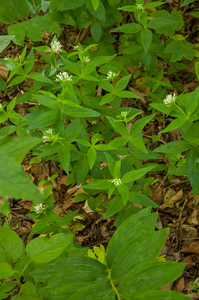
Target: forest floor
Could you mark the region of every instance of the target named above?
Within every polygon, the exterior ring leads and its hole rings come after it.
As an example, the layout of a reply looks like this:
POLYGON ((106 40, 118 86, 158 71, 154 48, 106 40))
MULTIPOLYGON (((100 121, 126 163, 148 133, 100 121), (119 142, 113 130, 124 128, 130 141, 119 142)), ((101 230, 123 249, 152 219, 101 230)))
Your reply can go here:
MULTIPOLYGON (((151 199, 161 207, 152 211, 158 211, 158 221, 156 225, 157 230, 168 227, 169 231, 165 245, 160 255, 165 255, 167 260, 182 262, 186 262, 187 266, 181 276, 177 281, 170 283, 162 289, 171 290, 175 290, 187 294, 193 299, 199 299, 199 293, 192 291, 192 287, 189 282, 199 280, 199 197, 192 195, 190 183, 187 176, 173 176, 168 178, 166 171, 149 174, 155 177, 156 181, 151 187, 152 192, 151 199)), ((60 174, 53 182, 53 190, 55 198, 54 212, 61 217, 70 212, 78 210, 81 217, 77 220, 71 222, 70 227, 71 232, 76 233, 76 243, 88 248, 102 244, 106 247, 116 228, 114 225, 115 216, 103 221, 105 212, 93 212, 85 202, 78 202, 73 199, 77 194, 83 192, 82 188, 76 185, 70 186, 66 186, 68 176, 59 167, 59 163, 53 163, 44 159, 39 164, 29 164, 32 155, 30 152, 23 161, 23 168, 40 190, 42 192, 46 185, 42 186, 38 186, 39 182, 48 178, 54 174, 60 174)), ((26 244, 35 236, 28 237, 34 223, 33 219, 27 216, 33 203, 30 201, 10 199, 11 211, 6 220, 12 229, 16 231, 26 244)), ((164 114, 158 113, 153 120, 145 126, 143 133, 147 145, 150 150, 169 142, 181 139, 180 131, 176 130, 166 133, 160 135, 159 132, 165 128, 171 121, 171 117, 167 118, 164 114), (159 136, 159 140, 155 142, 155 137, 159 136)), ((195 58, 193 61, 189 61, 183 60, 182 63, 186 63, 188 67, 175 74, 168 76, 167 71, 168 65, 164 63, 164 80, 171 84, 176 80, 180 83, 181 89, 186 93, 193 91, 199 85, 195 73, 194 63, 199 59, 195 58)), ((134 79, 128 87, 129 91, 133 89, 139 93, 140 99, 123 99, 122 106, 129 107, 133 107, 143 110, 142 117, 152 113, 148 110, 150 101, 148 93, 151 90, 141 85, 146 81, 142 73, 138 78, 134 79)), ((82 41, 89 32, 86 30, 78 30, 64 24, 63 29, 64 34, 58 38, 67 52, 71 52, 74 45, 82 41), (69 36, 71 40, 66 40, 65 36, 69 36)), ((23 83, 8 90, 0 93, 0 98, 8 102, 14 98, 19 96, 25 89, 27 83, 23 83)), ((19 56, 23 49, 11 42, 9 46, 0 54, 0 58, 9 57, 15 57, 19 56)), ((16 105, 16 112, 24 116, 32 104, 26 103, 16 105)), ((43 42, 38 42, 33 46, 45 45, 49 45, 53 35, 44 32, 43 38, 43 42)), ((9 72, 1 63, 0 68, 0 76, 5 80, 8 78, 9 72)), ((33 71, 42 69, 46 66, 38 56, 38 58, 33 71)), ((157 161, 170 167, 171 163, 165 154, 161 154, 162 160, 157 161)), ((7 25, 0 23, 0 35, 7 34, 7 25)), ((26 39, 25 43, 30 51, 32 46, 30 41, 26 39)), ((193 44, 198 43, 199 37, 193 37, 193 44)), ((1 124, 1 127, 10 125, 9 120, 1 124)), ((133 74, 133 68, 129 68, 128 71, 133 74)), ((183 160, 186 156, 186 152, 181 158, 183 160)), ((186 10, 184 14, 186 17, 186 10)))

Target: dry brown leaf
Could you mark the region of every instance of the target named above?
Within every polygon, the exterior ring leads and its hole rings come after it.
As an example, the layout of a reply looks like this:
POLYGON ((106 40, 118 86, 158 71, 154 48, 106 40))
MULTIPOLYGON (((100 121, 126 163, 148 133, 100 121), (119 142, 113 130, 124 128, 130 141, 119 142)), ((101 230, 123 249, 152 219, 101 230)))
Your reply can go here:
POLYGON ((187 270, 193 267, 194 265, 195 267, 195 264, 192 259, 190 255, 188 255, 185 259, 180 262, 185 263, 186 263, 186 268, 185 269, 187 270))
POLYGON ((175 194, 175 190, 172 188, 170 188, 167 192, 164 197, 163 203, 165 203, 169 201, 175 194))
POLYGON ((59 181, 58 183, 61 184, 66 185, 68 177, 68 175, 63 175, 59 181))
POLYGON ((22 200, 17 203, 25 209, 30 210, 30 209, 34 203, 35 202, 22 200))
POLYGON ((179 278, 175 284, 175 286, 174 290, 178 292, 182 292, 185 286, 185 282, 184 277, 180 277, 182 278, 179 278))
POLYGON ((175 282, 171 282, 166 285, 160 288, 160 290, 171 290, 173 286, 173 283, 175 282))
POLYGON ((197 225, 199 224, 197 217, 198 213, 198 209, 194 209, 189 217, 188 217, 186 221, 188 224, 192 224, 197 225))
POLYGON ((190 298, 190 299, 197 300, 199 299, 199 293, 195 292, 197 293, 190 293, 186 295, 186 296, 190 298))
POLYGON ((183 224, 185 225, 182 225, 183 233, 183 238, 197 238, 198 236, 198 232, 196 228, 195 227, 191 227, 187 225, 183 224))
POLYGON ((183 248, 181 252, 184 253, 194 253, 199 254, 199 241, 193 241, 193 242, 186 244, 184 248, 183 248))

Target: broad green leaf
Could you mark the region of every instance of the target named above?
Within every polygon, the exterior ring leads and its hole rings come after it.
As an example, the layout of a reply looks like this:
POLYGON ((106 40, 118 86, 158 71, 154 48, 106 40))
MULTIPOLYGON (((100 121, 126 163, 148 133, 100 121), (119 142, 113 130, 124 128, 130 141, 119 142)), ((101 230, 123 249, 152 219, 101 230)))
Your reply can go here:
POLYGON ((14 158, 17 163, 21 164, 25 156, 33 147, 42 142, 42 140, 38 138, 32 137, 11 137, 11 138, 8 142, 1 146, 1 150, 6 152, 7 154, 8 155, 14 158))
POLYGON ((121 79, 116 83, 115 90, 116 93, 120 92, 125 89, 132 75, 131 74, 121 79))
POLYGON ((154 118, 156 114, 152 114, 146 117, 141 118, 135 121, 132 125, 130 131, 130 136, 132 137, 136 136, 139 132, 141 132, 144 127, 150 120, 154 118))
POLYGON ((61 58, 65 64, 68 69, 69 70, 74 74, 78 76, 80 76, 80 70, 75 62, 73 62, 68 59, 65 59, 67 58, 61 56, 61 58))
POLYGON ((15 36, 16 35, 3 35, 1 36, 0 37, 0 52, 2 52, 9 44, 12 38, 13 40, 15 36))
POLYGON ((80 185, 84 179, 85 179, 89 171, 89 165, 87 157, 83 157, 82 159, 78 161, 76 168, 77 184, 80 185))
POLYGON ((73 234, 67 234, 59 233, 57 234, 52 236, 48 239, 43 237, 38 237, 37 239, 33 239, 30 243, 29 242, 26 248, 26 252, 31 261, 38 263, 47 263, 53 260, 59 256, 68 246, 73 238, 73 234))
POLYGON ((187 122, 187 121, 186 117, 181 117, 179 118, 178 118, 172 121, 165 129, 160 132, 161 133, 163 133, 171 131, 181 127, 183 125, 187 122))
POLYGON ((117 137, 119 138, 115 138, 107 145, 114 147, 114 148, 118 148, 124 146, 126 143, 127 145, 127 143, 129 139, 124 137, 117 137))
POLYGON ((92 0, 92 3, 95 10, 98 8, 99 4, 99 0, 92 0))
POLYGON ((99 105, 103 105, 107 103, 109 103, 113 101, 115 97, 112 93, 107 93, 107 94, 103 96, 99 104, 99 105))
POLYGON ((0 209, 2 214, 5 216, 7 216, 11 209, 10 208, 10 204, 9 206, 8 200, 4 200, 1 205, 0 209))
POLYGON ((111 93, 115 92, 114 91, 114 89, 113 85, 106 80, 102 81, 100 81, 98 85, 103 89, 111 93))
POLYGON ((97 155, 96 150, 92 147, 90 148, 89 149, 87 153, 87 157, 89 165, 90 170, 92 169, 97 157, 97 155))
POLYGON ((34 62, 34 52, 33 48, 32 48, 26 60, 27 64, 24 66, 24 70, 25 74, 28 74, 31 70, 33 68, 34 62))
POLYGON ((185 0, 181 5, 180 7, 182 7, 191 3, 195 2, 195 0, 185 0))
POLYGON ((154 152, 165 153, 170 153, 183 152, 188 150, 194 146, 189 142, 184 140, 180 140, 178 141, 174 141, 161 146, 154 149, 154 152))
POLYGON ((40 16, 38 15, 34 17, 34 21, 40 28, 41 26, 43 31, 44 30, 48 32, 60 34, 62 33, 61 29, 57 21, 55 21, 52 17, 47 15, 44 15, 40 16))
POLYGON ((42 195, 31 181, 28 175, 23 171, 22 170, 21 166, 16 162, 14 158, 8 155, 5 151, 1 150, 0 151, 1 160, 0 165, 0 195, 3 197, 8 197, 6 196, 12 197, 15 199, 25 198, 23 199, 31 200, 37 202, 42 202, 44 201, 44 197, 42 195))
POLYGON ((64 106, 64 111, 67 115, 78 118, 85 117, 83 118, 95 117, 99 117, 100 115, 101 114, 91 109, 84 107, 76 105, 73 104, 75 103, 71 101, 67 101, 67 102, 64 106))
POLYGON ((157 290, 168 283, 177 279, 181 274, 185 268, 186 264, 178 263, 170 261, 163 262, 159 261, 154 262, 145 262, 141 264, 134 268, 124 276, 120 283, 120 293, 123 299, 133 297, 139 294, 143 293, 143 285, 145 288, 145 292, 153 290, 157 290))
POLYGON ((165 53, 172 53, 171 62, 174 62, 182 60, 184 56, 187 60, 193 60, 194 57, 196 53, 197 52, 193 49, 194 45, 190 43, 181 41, 179 40, 175 40, 173 41, 167 45, 165 49, 165 53))
POLYGON ((157 218, 157 213, 153 214, 147 214, 150 213, 150 207, 149 209, 147 208, 136 214, 132 215, 125 220, 118 228, 111 239, 107 247, 106 252, 106 256, 108 268, 112 268, 111 267, 115 258, 120 250, 127 245, 129 241, 133 238, 139 237, 145 233, 152 233, 154 230, 157 218))
POLYGON ((195 62, 195 71, 198 81, 199 79, 199 61, 195 62))
POLYGON ((7 263, 11 264, 11 262, 17 262, 19 258, 23 255, 24 249, 22 242, 18 235, 13 231, 10 228, 0 227, 0 263, 7 263))
POLYGON ((122 196, 123 204, 126 205, 126 204, 129 200, 129 190, 127 186, 123 184, 121 184, 117 186, 117 189, 120 195, 122 196))
POLYGON ((161 5, 167 2, 152 1, 154 2, 149 3, 144 6, 144 10, 145 9, 156 7, 161 5))
POLYGON ((118 27, 111 31, 112 32, 117 32, 130 33, 134 34, 132 33, 136 33, 140 31, 141 31, 142 27, 143 28, 140 24, 134 23, 127 23, 129 24, 125 24, 118 27))
POLYGON ((115 119, 111 117, 107 117, 108 120, 115 130, 117 132, 121 135, 125 137, 128 137, 129 135, 128 130, 122 123, 116 122, 116 120, 115 119))
POLYGON ((106 190, 109 188, 109 180, 107 179, 103 179, 101 180, 97 180, 97 181, 87 185, 81 187, 84 189, 87 189, 106 190))
POLYGON ((30 78, 40 82, 54 85, 54 82, 49 79, 45 76, 36 72, 32 72, 34 73, 29 73, 31 74, 27 75, 27 78, 30 78))
POLYGON ((10 295, 8 294, 4 294, 10 291, 18 284, 17 281, 11 281, 9 282, 3 281, 2 285, 0 287, 0 297, 1 297, 0 299, 4 299, 10 295), (4 296, 6 297, 3 297, 4 296))
POLYGON ((123 98, 138 98, 140 97, 135 94, 129 91, 120 91, 122 92, 117 92, 116 95, 123 98))
POLYGON ((70 159, 70 152, 69 148, 64 145, 61 145, 59 149, 58 155, 59 153, 59 159, 63 168, 65 172, 69 175, 69 171, 70 159))
POLYGON ((140 34, 140 37, 141 43, 144 49, 145 53, 147 53, 152 41, 153 34, 152 34, 151 30, 147 29, 149 28, 146 28, 142 29, 142 30, 140 34))
MULTIPOLYGON (((61 11, 70 10, 68 9, 73 9, 83 6, 83 4, 87 1, 85 0, 75 0, 71 1, 71 0, 69 1, 64 1, 64 4, 62 8, 61 7, 61 11)), ((57 4, 57 1, 55 0, 55 4, 57 4)), ((54 9, 57 10, 57 9, 58 8, 54 9)), ((63 3, 62 0, 61 2, 63 3)))
POLYGON ((18 12, 18 13, 22 18, 27 19, 28 19, 29 15, 29 8, 27 3, 26 0, 11 0, 12 2, 15 6, 18 12))
POLYGON ((14 275, 14 271, 12 267, 7 263, 0 263, 0 278, 1 280, 6 278, 11 277, 14 275))
POLYGON ((59 105, 58 102, 56 103, 53 102, 53 99, 45 95, 32 94, 33 97, 41 104, 45 106, 50 108, 51 109, 59 109, 59 105))
POLYGON ((13 38, 13 42, 20 46, 24 46, 25 33, 25 29, 24 28, 21 24, 22 23, 16 23, 18 24, 13 24, 8 27, 8 33, 14 35, 15 37, 13 38))
POLYGON ((135 138, 130 138, 130 140, 129 140, 131 144, 142 151, 147 154, 148 152, 148 151, 143 141, 143 140, 133 137, 135 138))
POLYGON ((108 300, 112 300, 116 298, 112 292, 112 287, 110 282, 107 278, 103 283, 92 283, 91 285, 87 285, 75 293, 70 297, 69 296, 68 300, 79 300, 77 299, 86 300, 94 300, 92 299, 99 300, 103 300, 107 299, 108 300))
POLYGON ((154 166, 150 166, 148 167, 144 167, 140 169, 131 171, 127 173, 122 177, 122 181, 123 183, 127 183, 130 182, 135 181, 143 176, 154 168, 154 166))
POLYGON ((133 268, 140 264, 141 262, 145 261, 150 262, 155 260, 161 251, 165 243, 166 238, 168 233, 168 229, 165 229, 154 232, 148 232, 135 238, 128 238, 128 242, 118 251, 116 257, 115 255, 114 261, 112 266, 111 277, 116 283, 120 283, 125 274, 129 272, 133 268))
POLYGON ((90 32, 93 38, 96 42, 99 42, 102 34, 102 28, 100 24, 98 23, 100 22, 95 22, 91 25, 90 30, 90 32))
POLYGON ((133 300, 161 300, 189 300, 189 298, 185 295, 184 294, 172 291, 168 291, 160 290, 156 291, 152 290, 154 291, 144 292, 134 297, 133 300))
POLYGON ((159 34, 163 34, 166 36, 170 36, 172 35, 177 31, 181 30, 184 24, 183 18, 181 14, 177 11, 176 10, 172 10, 171 14, 165 10, 157 10, 156 13, 156 18, 155 18, 148 22, 147 27, 153 29, 159 34))
POLYGON ((114 179, 114 171, 116 163, 115 159, 109 154, 105 152, 105 154, 108 164, 108 168, 110 172, 110 173, 114 179))
POLYGON ((194 191, 197 187, 199 183, 199 148, 197 147, 195 147, 189 151, 186 158, 186 166, 187 172, 190 182, 192 186, 192 188, 194 191))
POLYGON ((96 10, 93 7, 93 6, 90 1, 88 2, 87 3, 87 7, 89 11, 92 15, 93 16, 98 19, 104 21, 106 21, 106 15, 105 8, 102 2, 100 1, 99 0, 99 4, 96 10))
POLYGON ((147 207, 157 207, 158 209, 159 205, 154 202, 148 197, 140 193, 136 192, 130 192, 129 195, 129 201, 136 204, 140 204, 147 207))
POLYGON ((194 123, 187 129, 188 130, 184 133, 186 134, 183 134, 183 138, 190 142, 191 143, 198 145, 199 145, 199 121, 198 121, 194 123))
POLYGON ((44 127, 51 126, 55 124, 57 119, 58 110, 49 110, 51 111, 44 112, 40 115, 35 118, 33 122, 29 125, 27 129, 29 130, 32 129, 40 129, 44 127))
POLYGON ((124 204, 122 200, 122 197, 121 196, 117 196, 115 197, 109 201, 109 203, 106 214, 104 218, 105 219, 106 219, 121 211, 122 207, 123 209, 124 204))
POLYGON ((186 114, 189 116, 193 114, 196 110, 197 106, 198 108, 199 92, 199 87, 197 87, 194 92, 191 93, 186 102, 185 111, 186 109, 186 114))
POLYGON ((35 289, 36 289, 34 284, 28 281, 29 282, 24 283, 21 287, 20 291, 20 295, 15 295, 13 298, 13 300, 28 300, 26 299, 33 300, 43 300, 43 297, 38 295, 35 291, 35 289))
POLYGON ((12 2, 11 0, 6 0, 8 1, 1 1, 0 12, 0 22, 7 24, 12 23, 17 23, 18 21, 18 12, 16 7, 12 2))
MULTIPOLYGON (((23 26, 23 27, 25 30, 26 37, 32 41, 42 41, 42 28, 38 26, 38 24, 34 22, 34 18, 32 19, 28 19, 27 21, 19 23, 23 26)), ((38 74, 37 72, 36 74, 38 74)))
POLYGON ((7 87, 9 87, 7 88, 14 86, 12 85, 16 85, 24 81, 25 80, 25 76, 18 76, 16 77, 15 77, 7 87))

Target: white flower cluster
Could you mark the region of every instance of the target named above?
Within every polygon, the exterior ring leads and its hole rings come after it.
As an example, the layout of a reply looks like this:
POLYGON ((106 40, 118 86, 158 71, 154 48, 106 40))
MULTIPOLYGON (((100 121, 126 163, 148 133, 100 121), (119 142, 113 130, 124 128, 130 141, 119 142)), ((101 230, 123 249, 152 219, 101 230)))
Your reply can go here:
POLYGON ((37 213, 41 213, 43 210, 43 206, 40 202, 40 204, 37 204, 35 207, 35 208, 34 212, 37 213))
POLYGON ((59 52, 63 51, 61 50, 62 46, 60 42, 58 41, 54 41, 52 42, 51 43, 51 47, 52 51, 56 54, 59 54, 59 52))
POLYGON ((136 4, 138 10, 143 10, 144 8, 142 4, 136 4))
POLYGON ((117 74, 115 72, 109 71, 107 74, 107 81, 109 79, 113 79, 117 74))
POLYGON ((60 73, 55 76, 57 77, 56 81, 62 81, 63 82, 68 81, 72 81, 72 74, 71 76, 67 73, 69 72, 58 72, 60 73))
POLYGON ((122 183, 121 179, 120 179, 114 178, 116 179, 108 180, 116 186, 116 187, 122 184, 122 183))
POLYGON ((78 50, 78 45, 76 45, 75 47, 74 45, 74 50, 78 50))
POLYGON ((83 56, 83 62, 89 63, 90 62, 90 58, 87 56, 83 56))
MULTIPOLYGON (((42 138, 44 142, 50 140, 51 138, 51 137, 47 135, 43 135, 43 137, 42 138)), ((52 134, 52 129, 49 129, 45 132, 51 134, 52 134)))
POLYGON ((126 118, 127 114, 128 116, 128 111, 122 111, 121 113, 121 117, 124 118, 126 118))
POLYGON ((172 94, 167 95, 165 99, 164 100, 164 104, 169 107, 173 105, 174 104, 177 97, 176 96, 174 92, 172 96, 172 94))

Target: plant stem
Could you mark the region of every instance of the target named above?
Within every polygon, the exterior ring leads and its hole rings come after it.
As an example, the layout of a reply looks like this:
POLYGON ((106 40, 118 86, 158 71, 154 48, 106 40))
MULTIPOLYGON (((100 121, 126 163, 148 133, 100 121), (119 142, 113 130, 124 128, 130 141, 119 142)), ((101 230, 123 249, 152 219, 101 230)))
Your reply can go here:
POLYGON ((114 291, 117 296, 118 300, 121 300, 120 296, 112 280, 111 279, 111 271, 109 271, 109 277, 111 284, 112 287, 114 291))

